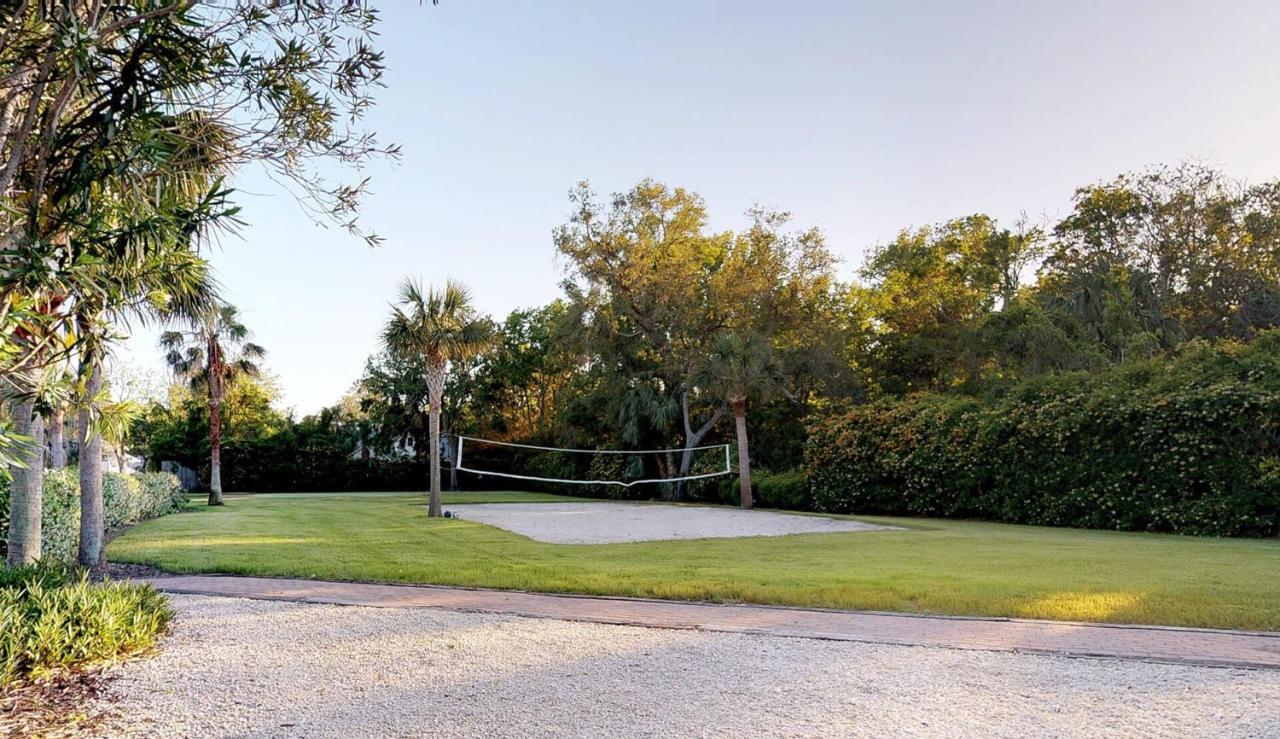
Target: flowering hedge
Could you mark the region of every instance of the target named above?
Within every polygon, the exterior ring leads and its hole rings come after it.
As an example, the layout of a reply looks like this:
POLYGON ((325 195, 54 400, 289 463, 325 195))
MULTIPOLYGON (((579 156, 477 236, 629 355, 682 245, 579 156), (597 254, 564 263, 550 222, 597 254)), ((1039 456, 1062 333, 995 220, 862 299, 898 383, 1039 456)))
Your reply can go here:
POLYGON ((822 511, 973 518, 1020 523, 1207 535, 1270 536, 1280 535, 1280 332, 1269 332, 1249 344, 1192 345, 1173 357, 1131 363, 1100 373, 1064 375, 1026 383, 995 399, 926 394, 866 405, 812 425, 806 449, 806 467, 815 507, 822 511))
MULTIPOLYGON (((176 511, 185 506, 186 496, 174 475, 166 473, 121 474, 106 471, 103 475, 104 526, 109 530, 176 511)), ((79 494, 79 471, 75 468, 45 471, 42 518, 42 557, 57 560, 72 561, 76 558, 80 523, 79 494)), ((8 536, 10 481, 0 477, 0 534, 8 536)), ((0 546, 1 553, 6 547, 0 546)))

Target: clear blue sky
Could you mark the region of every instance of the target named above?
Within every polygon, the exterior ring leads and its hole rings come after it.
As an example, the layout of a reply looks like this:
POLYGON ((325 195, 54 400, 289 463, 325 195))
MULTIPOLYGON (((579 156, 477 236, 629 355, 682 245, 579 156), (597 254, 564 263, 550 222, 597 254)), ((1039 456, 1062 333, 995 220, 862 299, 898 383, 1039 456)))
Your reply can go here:
MULTIPOLYGON (((1156 163, 1202 160, 1250 182, 1280 177, 1280 3, 1155 1, 863 2, 742 2, 699 0, 646 2, 443 2, 438 8, 403 0, 383 0, 382 37, 390 70, 369 124, 404 150, 399 166, 374 165, 365 221, 387 239, 374 251, 340 231, 315 228, 289 197, 250 171, 238 179, 247 227, 211 255, 227 293, 269 352, 268 368, 279 377, 285 404, 304 414, 334 402, 358 377, 401 278, 409 274, 436 283, 451 275, 469 284, 481 309, 496 315, 554 298, 561 275, 549 234, 568 214, 567 190, 584 178, 604 195, 650 176, 704 195, 717 228, 734 228, 752 203, 793 211, 798 226, 821 226, 851 275, 869 246, 893 237, 899 229, 982 211, 1010 221, 1021 212, 1048 221, 1065 213, 1074 187, 1156 163)), ((138 331, 121 357, 140 366, 159 367, 153 331, 138 331)))

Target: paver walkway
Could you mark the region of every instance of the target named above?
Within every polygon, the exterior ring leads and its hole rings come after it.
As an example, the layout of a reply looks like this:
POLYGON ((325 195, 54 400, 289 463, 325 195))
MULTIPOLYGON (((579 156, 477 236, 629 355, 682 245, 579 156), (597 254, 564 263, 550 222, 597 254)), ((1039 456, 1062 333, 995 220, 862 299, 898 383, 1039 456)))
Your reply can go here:
POLYGON ((939 617, 903 614, 741 605, 723 605, 625 598, 577 596, 458 588, 207 575, 153 577, 149 581, 165 592, 347 605, 402 608, 435 608, 603 623, 952 648, 1142 660, 1181 664, 1280 669, 1280 633, 964 617, 939 617))

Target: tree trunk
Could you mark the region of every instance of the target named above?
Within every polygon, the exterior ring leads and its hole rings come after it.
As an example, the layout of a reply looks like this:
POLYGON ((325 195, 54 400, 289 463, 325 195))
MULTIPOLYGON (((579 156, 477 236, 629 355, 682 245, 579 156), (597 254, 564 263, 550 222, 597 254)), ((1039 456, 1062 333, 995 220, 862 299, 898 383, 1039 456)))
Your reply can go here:
POLYGON ((744 509, 751 509, 753 505, 750 467, 746 421, 745 417, 746 405, 745 401, 734 401, 733 406, 733 413, 735 418, 736 436, 738 455, 740 490, 740 506, 744 509))
MULTIPOLYGON (((719 407, 707 421, 696 431, 692 429, 688 401, 687 393, 681 397, 682 407, 682 415, 685 432, 684 449, 682 453, 678 477, 683 478, 689 475, 692 465, 694 448, 706 437, 723 414, 724 410, 723 406, 719 407)), ((687 481, 679 479, 676 484, 674 501, 682 501, 687 491, 687 481)))
POLYGON ((54 409, 51 414, 49 423, 50 469, 60 469, 65 467, 67 463, 67 449, 64 436, 64 423, 65 411, 61 406, 54 409))
POLYGON ((86 382, 79 415, 80 481, 80 522, 78 560, 83 567, 96 568, 102 565, 104 557, 104 511, 102 469, 102 439, 100 434, 91 433, 88 404, 99 394, 102 384, 102 373, 100 363, 95 362, 86 382))
POLYGON ((432 517, 442 516, 441 476, 440 471, 440 416, 443 399, 443 390, 445 375, 445 365, 428 366, 429 416, 430 471, 430 499, 428 515, 432 517))
POLYGON ((12 567, 28 564, 41 557, 44 450, 44 419, 34 412, 35 406, 34 399, 15 401, 11 407, 14 433, 31 438, 31 446, 17 452, 26 464, 25 468, 11 467, 10 521, 7 542, 7 564, 12 567))
POLYGON ((442 507, 439 440, 440 434, 440 423, 438 405, 433 401, 429 414, 430 456, 430 490, 429 517, 442 516, 442 507))
POLYGON ((211 460, 210 491, 207 505, 214 506, 224 505, 221 476, 221 431, 220 402, 212 401, 210 407, 210 428, 211 460))

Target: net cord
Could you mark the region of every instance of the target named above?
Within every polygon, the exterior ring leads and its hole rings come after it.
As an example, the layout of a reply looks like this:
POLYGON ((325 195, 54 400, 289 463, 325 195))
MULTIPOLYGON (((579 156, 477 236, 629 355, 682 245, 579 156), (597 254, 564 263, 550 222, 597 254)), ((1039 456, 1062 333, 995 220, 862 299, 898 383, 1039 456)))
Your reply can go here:
MULTIPOLYGON (((471 441, 491 445, 547 451, 594 454, 620 454, 624 455, 649 454, 686 451, 683 447, 677 448, 637 450, 606 450, 559 448, 490 440, 466 436, 458 435, 455 437, 462 441, 471 441)), ((706 446, 690 447, 687 451, 698 451, 711 449, 728 448, 729 444, 715 444, 706 446)))
POLYGON ((557 451, 585 453, 607 453, 634 454, 685 451, 681 449, 643 450, 638 451, 590 450, 565 449, 491 441, 470 437, 458 436, 459 442, 456 457, 454 461, 454 469, 481 475, 486 475, 521 480, 584 485, 614 485, 626 488, 641 484, 686 481, 715 477, 731 473, 731 453, 729 444, 712 445, 692 448, 693 451, 723 448, 725 452, 725 469, 720 471, 674 478, 641 479, 628 482, 609 480, 579 480, 521 475, 517 474, 482 470, 467 467, 462 464, 464 440, 497 445, 551 451, 557 451))

